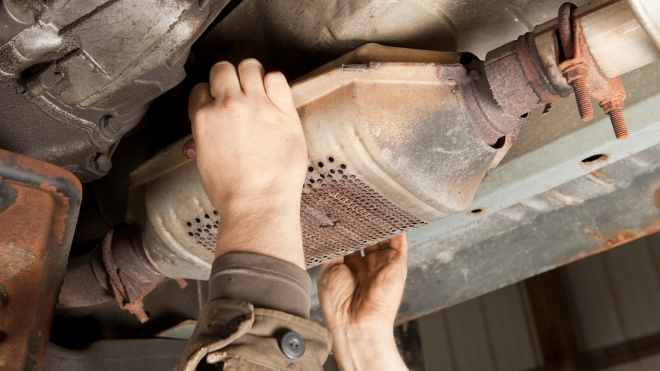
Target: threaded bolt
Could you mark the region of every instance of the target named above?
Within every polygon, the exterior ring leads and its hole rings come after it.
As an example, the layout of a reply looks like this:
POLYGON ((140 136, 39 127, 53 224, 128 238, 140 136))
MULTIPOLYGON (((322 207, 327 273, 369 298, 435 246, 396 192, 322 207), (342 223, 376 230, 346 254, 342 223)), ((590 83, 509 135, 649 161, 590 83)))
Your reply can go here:
POLYGON ((576 99, 578 107, 581 117, 583 121, 588 121, 594 118, 594 111, 591 102, 586 78, 577 78, 570 84, 573 86, 576 99))
POLYGON ((622 110, 618 109, 614 109, 608 112, 610 117, 615 134, 618 140, 623 140, 628 137, 628 133, 624 118, 622 112, 622 110))

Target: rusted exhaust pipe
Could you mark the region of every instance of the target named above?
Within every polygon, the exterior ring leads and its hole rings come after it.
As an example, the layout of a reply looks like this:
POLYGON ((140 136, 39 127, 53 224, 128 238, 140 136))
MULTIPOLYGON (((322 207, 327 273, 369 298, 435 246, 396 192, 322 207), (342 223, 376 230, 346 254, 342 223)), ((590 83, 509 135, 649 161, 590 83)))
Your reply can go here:
POLYGON ((100 244, 93 250, 83 255, 71 258, 69 263, 59 298, 60 304, 66 307, 84 307, 98 304, 112 300, 116 300, 120 306, 134 314, 142 322, 149 320, 143 308, 142 299, 167 278, 155 269, 146 256, 142 247, 142 234, 140 229, 132 226, 123 229, 116 234, 111 230, 100 244))
POLYGON ((522 36, 518 40, 491 51, 486 58, 486 71, 496 100, 509 114, 522 115, 538 107, 550 104, 556 100, 574 93, 582 119, 589 122, 594 116, 590 98, 598 99, 606 113, 610 115, 617 139, 625 139, 628 135, 622 111, 626 93, 618 76, 646 65, 660 58, 660 2, 648 0, 599 0, 578 8, 568 2, 562 6, 556 19, 536 27, 534 31, 522 36))

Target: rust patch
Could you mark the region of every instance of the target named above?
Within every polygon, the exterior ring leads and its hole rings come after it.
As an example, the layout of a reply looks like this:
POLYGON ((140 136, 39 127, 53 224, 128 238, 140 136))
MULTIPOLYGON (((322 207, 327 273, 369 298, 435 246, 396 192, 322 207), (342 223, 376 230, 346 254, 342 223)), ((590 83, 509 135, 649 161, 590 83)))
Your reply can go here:
POLYGON ((0 348, 0 362, 11 361, 8 370, 40 369, 44 358, 58 291, 62 281, 71 240, 77 216, 81 192, 80 183, 72 174, 56 166, 5 151, 0 150, 0 182, 6 190, 10 188, 16 191, 10 201, 6 202, 0 215, 0 279, 8 294, 8 300, 3 304, 0 333, 6 336, 0 348))
POLYGON ((530 112, 535 108, 549 104, 561 98, 556 92, 549 90, 542 76, 544 70, 534 62, 539 60, 536 49, 532 44, 530 48, 530 39, 533 35, 527 34, 521 36, 516 40, 491 51, 486 55, 486 72, 488 80, 491 86, 493 95, 502 108, 508 113, 515 116, 520 116, 530 112))
POLYGON ((598 154, 586 158, 581 161, 580 165, 583 169, 587 170, 591 168, 595 165, 604 163, 605 162, 609 159, 609 155, 607 154, 598 154))
POLYGON ((592 181, 600 185, 607 187, 612 187, 613 185, 613 181, 605 176, 603 172, 601 170, 597 170, 587 174, 587 178, 592 181))
POLYGON ((20 248, 11 244, 7 246, 3 246, 0 250, 0 272, 2 272, 2 276, 16 276, 26 268, 31 265, 34 257, 28 248, 20 248))
POLYGON ((394 205, 390 201, 346 169, 345 165, 339 165, 311 175, 305 182, 307 191, 302 194, 301 214, 303 243, 308 266, 313 266, 367 247, 422 225, 427 224, 394 205))
POLYGON ((605 236, 584 226, 580 226, 580 230, 585 234, 601 242, 602 244, 596 248, 581 253, 558 261, 554 266, 557 267, 565 265, 587 257, 596 254, 603 252, 640 238, 660 231, 660 222, 656 222, 644 230, 638 231, 624 230, 611 237, 605 236))

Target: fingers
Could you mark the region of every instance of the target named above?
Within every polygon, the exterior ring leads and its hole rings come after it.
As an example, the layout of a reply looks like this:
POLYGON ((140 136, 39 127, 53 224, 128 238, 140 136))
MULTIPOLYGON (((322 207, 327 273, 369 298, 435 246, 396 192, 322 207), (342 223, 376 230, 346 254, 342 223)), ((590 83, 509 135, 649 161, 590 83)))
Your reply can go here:
POLYGON ((390 248, 394 250, 399 251, 403 256, 405 258, 407 257, 408 247, 407 239, 407 235, 404 233, 402 234, 394 237, 390 239, 390 248))
POLYGON ((379 244, 372 245, 364 249, 365 254, 370 253, 368 252, 376 251, 380 250, 380 247, 381 243, 377 243, 379 244))
POLYGON ((195 159, 196 155, 195 140, 193 139, 189 139, 184 145, 182 149, 183 153, 184 156, 190 159, 195 159))
POLYGON ((265 72, 260 62, 255 59, 244 59, 238 66, 238 74, 241 88, 244 94, 265 94, 264 79, 265 72))
POLYGON ((209 80, 211 85, 210 90, 212 96, 219 101, 223 101, 229 97, 242 93, 240 84, 238 74, 235 68, 231 63, 224 61, 216 63, 211 69, 209 80))
POLYGON ((269 72, 264 78, 264 83, 265 91, 270 101, 282 112, 289 113, 295 111, 295 108, 292 96, 291 90, 285 77, 281 72, 269 72))
POLYGON ((358 279, 358 280, 362 281, 368 273, 368 268, 367 259, 363 258, 358 250, 358 252, 352 254, 344 257, 344 263, 350 270, 358 279))
POLYGON ((208 104, 214 101, 214 99, 210 91, 210 85, 207 83, 200 83, 195 86, 190 93, 188 111, 189 119, 193 122, 197 112, 203 107, 208 104))
POLYGON ((328 270, 329 269, 338 264, 343 264, 344 262, 344 257, 340 257, 324 263, 320 265, 319 270, 317 277, 321 278, 328 270))

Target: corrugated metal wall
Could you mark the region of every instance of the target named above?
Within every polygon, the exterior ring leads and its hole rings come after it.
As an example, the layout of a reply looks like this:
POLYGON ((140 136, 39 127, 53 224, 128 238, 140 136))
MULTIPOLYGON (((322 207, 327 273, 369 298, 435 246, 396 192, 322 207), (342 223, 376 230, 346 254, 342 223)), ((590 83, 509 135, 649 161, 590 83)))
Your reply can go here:
MULTIPOLYGON (((577 339, 580 352, 589 352, 660 332, 660 235, 653 235, 568 265, 559 269, 566 288, 574 323, 570 324, 577 339)), ((418 319, 426 371, 517 371, 542 369, 543 363, 524 283, 520 283, 418 319)), ((660 370, 660 354, 606 369, 612 371, 635 371, 660 370)))
MULTIPOLYGON (((571 264, 563 268, 570 284, 570 292, 579 328, 581 347, 586 351, 602 348, 660 332, 660 235, 652 235, 606 252, 571 264)), ((613 371, 633 371, 660 370, 660 356, 654 356, 609 369, 613 371)))
POLYGON ((486 371, 505 370, 525 370, 534 368, 540 364, 538 354, 536 350, 534 330, 526 309, 523 290, 520 285, 514 285, 418 319, 426 370, 482 370, 486 371))

